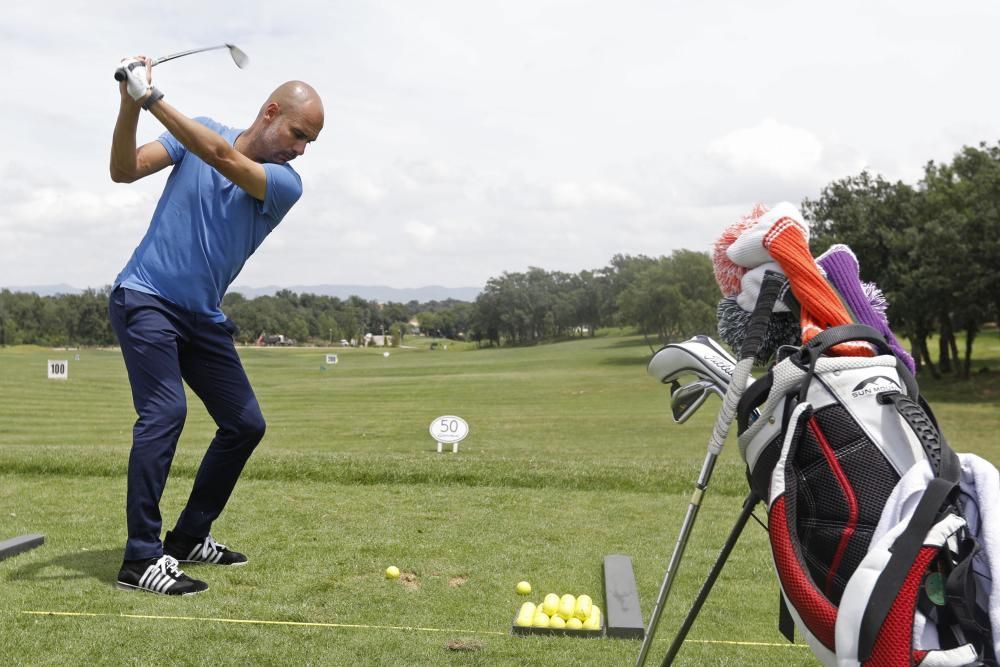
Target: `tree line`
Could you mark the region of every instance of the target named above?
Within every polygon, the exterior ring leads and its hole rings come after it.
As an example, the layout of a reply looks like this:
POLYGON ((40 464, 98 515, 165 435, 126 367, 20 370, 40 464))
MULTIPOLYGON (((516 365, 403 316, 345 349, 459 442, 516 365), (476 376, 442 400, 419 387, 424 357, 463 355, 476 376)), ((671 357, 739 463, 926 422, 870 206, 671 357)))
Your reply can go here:
MULTIPOLYGON (((522 273, 507 273, 489 280, 475 303, 453 300, 399 303, 381 303, 352 296, 347 299, 281 290, 275 294, 248 299, 238 292, 226 294, 221 308, 238 327, 237 341, 248 345, 272 333, 310 344, 337 344, 342 340, 361 342, 367 334, 390 335, 397 344, 415 332, 443 338, 472 340, 486 345, 529 344, 575 336, 594 335, 600 326, 633 326, 666 340, 714 325, 714 300, 711 264, 707 254, 681 250, 666 258, 615 256, 608 268, 571 274, 534 268, 522 273)), ((0 345, 32 344, 54 346, 114 345, 115 339, 106 314, 110 286, 99 290, 89 289, 78 295, 41 296, 31 293, 0 291, 0 345)))
MULTIPOLYGON (((888 299, 890 324, 899 336, 910 340, 914 358, 934 375, 955 370, 969 376, 974 342, 986 324, 1000 318, 1000 143, 963 148, 949 164, 928 163, 917 185, 891 181, 867 171, 829 183, 816 199, 806 199, 801 207, 812 228, 812 249, 815 256, 834 243, 848 243, 859 259, 863 279, 877 283, 888 299), (927 339, 938 333, 938 362, 933 361, 927 339), (958 332, 965 332, 963 351, 958 349, 958 332)), ((455 300, 382 304, 353 296, 346 299, 285 291, 249 300, 239 293, 226 294, 222 308, 240 329, 239 342, 252 343, 262 335, 279 333, 304 343, 323 344, 362 340, 366 333, 392 335, 397 343, 415 331, 411 322, 418 321, 421 334, 476 341, 482 345, 526 345, 572 337, 595 335, 599 328, 630 327, 666 342, 716 330, 715 308, 720 297, 708 253, 680 249, 665 257, 614 255, 606 267, 569 273, 534 268, 490 278, 474 303, 455 300)), ((75 295, 46 296, 0 290, 0 345, 112 345, 115 341, 107 318, 108 287, 75 295)))
MULTIPOLYGON (((347 299, 282 290, 273 295, 248 299, 236 291, 223 297, 222 310, 238 326, 237 341, 246 344, 254 343, 259 337, 278 333, 302 342, 314 344, 337 344, 341 339, 361 341, 366 334, 393 335, 398 342, 411 331, 410 323, 416 316, 434 324, 436 336, 457 337, 467 331, 469 318, 460 314, 472 310, 473 304, 452 299, 422 303, 381 303, 352 296, 347 299)), ((0 345, 34 344, 48 346, 113 346, 116 342, 108 317, 108 300, 111 287, 107 286, 101 289, 88 289, 78 295, 40 296, 34 293, 0 291, 0 345)))

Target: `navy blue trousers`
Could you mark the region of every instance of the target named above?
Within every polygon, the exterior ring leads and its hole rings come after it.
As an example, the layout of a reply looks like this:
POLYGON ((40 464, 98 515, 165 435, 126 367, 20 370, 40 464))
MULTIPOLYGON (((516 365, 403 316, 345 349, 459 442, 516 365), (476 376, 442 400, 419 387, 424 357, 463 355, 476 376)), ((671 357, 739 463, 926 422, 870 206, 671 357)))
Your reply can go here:
POLYGON ((194 538, 204 538, 226 505, 247 460, 264 435, 265 422, 232 340, 236 327, 229 321, 218 323, 152 295, 119 287, 112 292, 109 305, 110 320, 121 347, 131 386, 134 407, 138 417, 133 429, 133 442, 128 465, 126 512, 128 535, 124 556, 127 561, 162 556, 160 501, 187 412, 184 382, 201 399, 218 428, 197 472, 188 501, 173 530, 194 538))

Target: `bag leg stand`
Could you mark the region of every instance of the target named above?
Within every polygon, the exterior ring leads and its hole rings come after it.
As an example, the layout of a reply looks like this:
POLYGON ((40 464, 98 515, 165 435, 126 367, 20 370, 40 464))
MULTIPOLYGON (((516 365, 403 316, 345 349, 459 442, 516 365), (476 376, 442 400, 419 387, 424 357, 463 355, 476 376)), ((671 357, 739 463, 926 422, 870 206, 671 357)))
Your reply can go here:
POLYGON ((745 499, 742 511, 733 527, 700 591, 672 643, 662 663, 662 667, 669 667, 672 663, 703 605, 707 599, 715 583, 759 501, 754 493, 750 493, 745 499))

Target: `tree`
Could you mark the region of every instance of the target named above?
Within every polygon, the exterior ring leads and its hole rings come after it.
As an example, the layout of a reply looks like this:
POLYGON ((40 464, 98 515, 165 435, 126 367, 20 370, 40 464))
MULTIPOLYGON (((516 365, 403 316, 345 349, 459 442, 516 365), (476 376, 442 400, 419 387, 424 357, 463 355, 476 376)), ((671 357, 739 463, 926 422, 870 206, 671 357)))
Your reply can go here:
POLYGON ((631 276, 619 295, 619 309, 621 320, 635 325, 644 333, 656 333, 662 342, 668 341, 714 330, 716 326, 715 309, 718 298, 711 261, 707 253, 679 249, 670 256, 634 264, 628 272, 631 276))

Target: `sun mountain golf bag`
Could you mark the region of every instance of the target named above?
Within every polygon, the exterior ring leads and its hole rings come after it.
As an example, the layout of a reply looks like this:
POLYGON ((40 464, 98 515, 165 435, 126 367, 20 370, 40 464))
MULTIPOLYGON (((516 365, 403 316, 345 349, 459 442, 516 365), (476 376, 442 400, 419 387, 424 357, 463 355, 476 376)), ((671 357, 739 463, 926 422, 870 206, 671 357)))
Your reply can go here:
POLYGON ((784 347, 767 375, 749 386, 739 402, 737 413, 739 444, 753 492, 767 504, 769 541, 782 595, 779 626, 790 640, 796 626, 824 665, 906 666, 997 665, 990 621, 988 562, 977 541, 981 508, 972 506, 960 483, 964 464, 945 441, 909 370, 895 357, 875 328, 853 324, 826 330, 801 347, 784 347), (853 340, 872 344, 877 356, 831 356, 830 348, 853 340))

